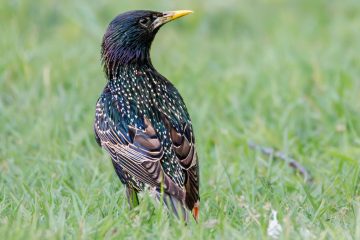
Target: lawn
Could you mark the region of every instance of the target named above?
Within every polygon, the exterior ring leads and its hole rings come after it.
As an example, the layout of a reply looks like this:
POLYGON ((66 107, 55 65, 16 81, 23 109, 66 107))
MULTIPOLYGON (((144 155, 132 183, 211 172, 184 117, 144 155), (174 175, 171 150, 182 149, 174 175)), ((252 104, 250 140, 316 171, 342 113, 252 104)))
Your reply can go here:
POLYGON ((360 47, 360 3, 356 0, 268 0, 246 1, 233 0, 181 1, 94 1, 49 1, 3 0, 0 7, 0 239, 267 239, 267 228, 272 208, 278 212, 278 219, 283 229, 280 239, 360 239, 360 47), (147 194, 142 195, 140 206, 131 212, 128 208, 124 189, 117 177, 107 154, 96 145, 92 128, 96 100, 106 82, 100 63, 100 42, 109 21, 119 13, 131 9, 175 10, 180 9, 193 9, 195 13, 165 26, 158 34, 152 48, 153 63, 159 71, 174 83, 185 99, 194 124, 200 161, 201 185, 201 208, 199 225, 192 220, 186 227, 167 213, 147 194), (306 184, 303 179, 284 163, 255 151, 246 145, 251 140, 262 145, 277 148, 292 156, 308 168, 314 179, 311 184, 306 184))

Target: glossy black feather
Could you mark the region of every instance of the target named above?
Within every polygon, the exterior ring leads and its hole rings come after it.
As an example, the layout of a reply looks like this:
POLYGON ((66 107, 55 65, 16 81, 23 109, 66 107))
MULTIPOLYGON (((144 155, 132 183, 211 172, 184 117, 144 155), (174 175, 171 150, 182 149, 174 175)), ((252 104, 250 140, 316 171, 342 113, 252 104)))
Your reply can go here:
POLYGON ((111 156, 116 172, 121 180, 127 187, 132 198, 137 200, 136 192, 147 188, 159 192, 162 188, 170 197, 172 203, 178 202, 192 210, 199 199, 199 182, 198 161, 196 153, 194 136, 191 121, 184 102, 176 88, 164 77, 156 71, 151 62, 149 53, 151 44, 158 29, 150 30, 139 25, 139 19, 146 17, 155 19, 163 14, 150 11, 133 11, 118 16, 110 24, 103 40, 102 49, 103 64, 108 81, 97 103, 94 127, 96 140, 111 156))

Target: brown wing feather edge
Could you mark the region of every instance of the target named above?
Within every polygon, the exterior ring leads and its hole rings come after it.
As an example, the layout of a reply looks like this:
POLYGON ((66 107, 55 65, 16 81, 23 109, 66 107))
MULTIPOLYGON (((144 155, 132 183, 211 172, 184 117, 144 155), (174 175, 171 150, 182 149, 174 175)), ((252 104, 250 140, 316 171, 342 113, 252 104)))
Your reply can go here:
POLYGON ((190 133, 190 136, 187 137, 185 134, 181 134, 177 132, 175 128, 173 128, 168 120, 164 116, 163 118, 166 126, 170 132, 170 136, 172 140, 173 144, 173 148, 180 163, 186 174, 185 187, 186 194, 185 199, 185 203, 187 207, 191 210, 196 221, 198 221, 199 213, 200 202, 199 187, 199 166, 198 159, 195 147, 195 143, 193 135, 189 125, 185 124, 183 129, 183 133, 190 133))
POLYGON ((145 130, 138 129, 132 126, 129 126, 129 134, 133 136, 133 142, 122 142, 115 131, 111 128, 105 131, 103 131, 95 127, 95 130, 101 142, 101 146, 110 154, 113 160, 138 180, 147 184, 151 187, 155 187, 159 192, 161 184, 163 184, 164 192, 177 198, 180 202, 185 203, 185 189, 178 187, 164 172, 160 162, 163 156, 163 149, 159 140, 156 135, 155 130, 148 119, 144 118, 146 127, 145 130))

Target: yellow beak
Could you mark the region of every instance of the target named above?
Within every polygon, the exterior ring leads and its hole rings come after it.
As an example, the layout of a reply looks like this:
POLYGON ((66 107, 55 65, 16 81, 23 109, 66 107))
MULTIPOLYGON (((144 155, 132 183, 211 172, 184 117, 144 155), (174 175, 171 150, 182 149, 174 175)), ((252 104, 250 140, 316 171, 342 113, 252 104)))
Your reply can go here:
POLYGON ((163 16, 159 17, 154 21, 153 25, 153 29, 154 29, 166 23, 176 19, 187 15, 193 13, 193 11, 189 10, 179 10, 177 11, 171 11, 163 12, 163 16))
POLYGON ((187 15, 193 13, 193 11, 189 10, 179 10, 177 11, 173 11, 163 12, 164 16, 163 17, 167 19, 169 21, 175 20, 176 19, 187 15))

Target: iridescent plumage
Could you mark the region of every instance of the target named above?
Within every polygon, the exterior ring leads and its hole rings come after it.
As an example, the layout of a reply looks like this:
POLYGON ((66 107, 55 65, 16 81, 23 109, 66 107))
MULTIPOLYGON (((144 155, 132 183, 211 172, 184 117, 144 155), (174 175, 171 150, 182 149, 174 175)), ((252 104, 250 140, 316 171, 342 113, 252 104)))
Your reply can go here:
POLYGON ((199 199, 199 170, 192 124, 184 102, 176 88, 164 77, 156 71, 151 62, 149 54, 152 40, 160 27, 165 23, 179 16, 181 12, 167 12, 163 13, 148 11, 132 11, 120 15, 111 22, 104 36, 102 47, 102 55, 105 71, 108 81, 96 105, 96 109, 94 129, 97 141, 110 155, 117 174, 127 189, 127 196, 131 207, 138 205, 137 193, 147 188, 155 191, 159 197, 163 188, 165 203, 178 215, 180 210, 186 220, 187 214, 184 206, 193 212, 194 218, 198 219, 199 199))

